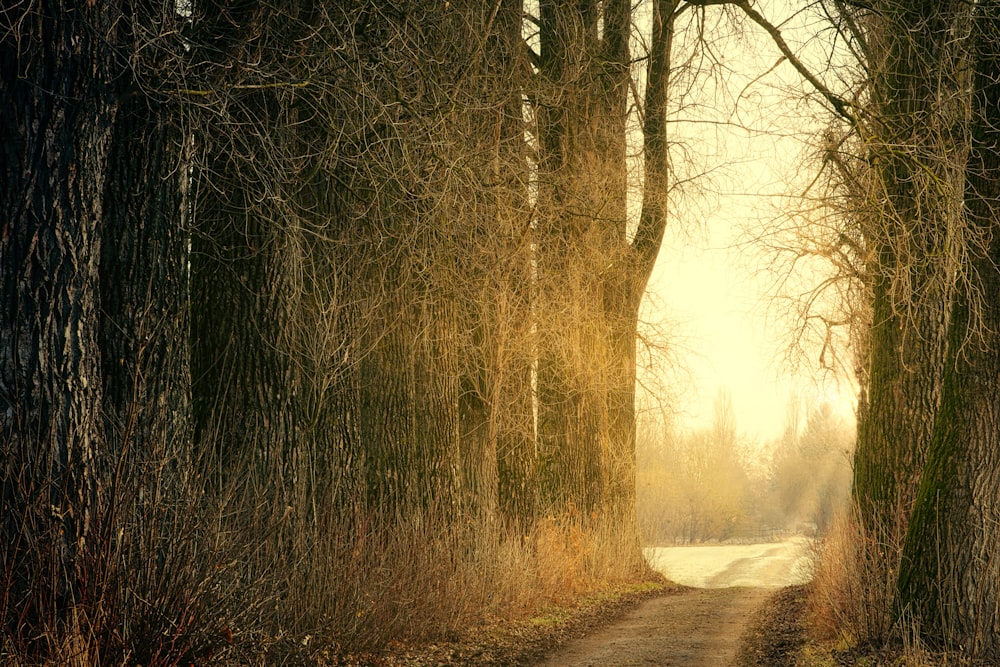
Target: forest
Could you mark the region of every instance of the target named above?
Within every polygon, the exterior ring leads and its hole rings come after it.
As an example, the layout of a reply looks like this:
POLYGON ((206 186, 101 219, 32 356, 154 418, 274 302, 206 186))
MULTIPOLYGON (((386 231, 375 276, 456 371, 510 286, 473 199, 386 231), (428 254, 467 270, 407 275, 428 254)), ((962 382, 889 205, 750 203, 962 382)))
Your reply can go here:
MULTIPOLYGON (((0 595, 4 608, 0 658, 13 665, 316 663, 398 641, 430 641, 491 616, 513 617, 542 603, 649 577, 637 509, 637 374, 640 306, 695 146, 675 143, 670 128, 714 57, 710 28, 766 35, 781 68, 790 68, 809 93, 795 108, 822 121, 813 142, 814 171, 787 254, 828 264, 823 298, 803 298, 801 320, 824 340, 822 356, 848 368, 860 389, 848 511, 826 518, 841 569, 819 567, 833 625, 856 642, 919 641, 964 657, 1000 660, 1000 235, 1000 4, 994 0, 804 0, 789 5, 814 30, 806 43, 790 40, 768 4, 747 0, 395 0, 22 0, 0 7, 0 595)), ((714 430, 675 445, 708 467, 731 434, 722 408, 714 430)))

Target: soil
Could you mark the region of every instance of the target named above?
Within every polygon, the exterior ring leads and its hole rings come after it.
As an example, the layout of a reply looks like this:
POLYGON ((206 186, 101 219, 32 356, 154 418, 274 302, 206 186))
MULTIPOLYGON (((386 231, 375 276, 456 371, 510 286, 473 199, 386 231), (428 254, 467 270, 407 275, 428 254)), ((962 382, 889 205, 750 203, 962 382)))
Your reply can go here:
POLYGON ((614 665, 623 667, 637 665, 682 665, 688 667, 719 667, 733 664, 747 620, 768 598, 770 591, 758 588, 695 589, 691 588, 673 595, 663 596, 644 602, 621 619, 584 638, 569 643, 540 665, 547 667, 576 667, 614 665))
POLYGON ((796 657, 807 641, 805 615, 809 584, 785 587, 773 593, 750 619, 743 633, 735 664, 741 667, 795 667, 796 657))
POLYGON ((384 655, 344 658, 332 664, 346 665, 411 666, 451 665, 459 667, 540 665, 544 667, 593 666, 670 665, 726 667, 792 667, 804 636, 802 621, 806 587, 792 586, 781 589, 744 587, 705 589, 668 585, 655 590, 620 594, 606 599, 589 600, 556 616, 480 630, 458 640, 410 650, 400 647, 384 655))

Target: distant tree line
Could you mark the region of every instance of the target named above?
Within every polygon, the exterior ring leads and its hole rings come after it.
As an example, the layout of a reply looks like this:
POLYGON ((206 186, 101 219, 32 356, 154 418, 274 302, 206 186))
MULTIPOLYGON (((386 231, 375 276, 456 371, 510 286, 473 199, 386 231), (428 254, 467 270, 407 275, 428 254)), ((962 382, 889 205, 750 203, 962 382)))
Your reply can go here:
POLYGON ((712 426, 687 433, 641 422, 638 450, 637 501, 640 530, 645 544, 684 544, 704 542, 742 542, 781 539, 797 533, 824 537, 836 517, 845 510, 850 496, 852 455, 854 440, 853 424, 825 403, 804 407, 799 400, 790 401, 784 433, 772 442, 755 442, 740 434, 729 395, 722 392, 717 398, 712 426))

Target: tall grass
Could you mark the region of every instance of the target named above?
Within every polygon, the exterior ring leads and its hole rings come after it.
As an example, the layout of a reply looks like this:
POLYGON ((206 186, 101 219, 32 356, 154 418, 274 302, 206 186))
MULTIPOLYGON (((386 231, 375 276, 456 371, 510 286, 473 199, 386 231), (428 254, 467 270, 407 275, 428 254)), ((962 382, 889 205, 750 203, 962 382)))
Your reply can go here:
POLYGON ((964 656, 930 652, 922 641, 918 624, 911 616, 896 613, 897 578, 907 514, 899 507, 888 520, 888 525, 868 525, 861 519, 857 506, 853 503, 834 520, 831 530, 822 543, 816 557, 815 577, 808 605, 809 625, 814 638, 853 653, 858 660, 871 664, 889 663, 903 667, 922 667, 953 664, 970 664, 964 656))
MULTIPOLYGON (((416 643, 449 638, 490 618, 518 618, 551 603, 568 603, 613 581, 636 580, 645 574, 632 551, 633 530, 622 521, 596 515, 582 520, 572 512, 538 519, 526 532, 514 531, 495 518, 474 522, 446 507, 428 507, 390 514, 358 504, 349 507, 304 494, 290 494, 304 500, 287 504, 280 484, 260 482, 249 470, 229 475, 223 485, 187 470, 172 486, 147 478, 144 491, 117 489, 120 521, 84 570, 107 572, 102 596, 79 607, 78 623, 8 629, 0 646, 0 663, 22 666, 49 665, 140 664, 148 667, 196 664, 271 664, 377 650, 393 642, 416 643)), ((175 475, 162 465, 159 475, 175 475)))
POLYGON ((818 547, 812 593, 809 603, 811 626, 819 638, 840 640, 852 645, 886 642, 893 626, 891 612, 894 603, 900 544, 887 542, 887 536, 898 535, 897 531, 881 527, 871 530, 860 518, 856 505, 852 503, 834 521, 831 528, 818 547))

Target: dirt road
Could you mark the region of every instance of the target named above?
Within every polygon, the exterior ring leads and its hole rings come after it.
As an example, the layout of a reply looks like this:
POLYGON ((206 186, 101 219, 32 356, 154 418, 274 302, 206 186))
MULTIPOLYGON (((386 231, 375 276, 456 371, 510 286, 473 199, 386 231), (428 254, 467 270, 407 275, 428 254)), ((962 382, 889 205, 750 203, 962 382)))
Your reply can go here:
POLYGON ((683 665, 687 667, 724 667, 732 664, 747 620, 778 587, 800 583, 808 578, 808 541, 799 540, 776 544, 671 548, 647 550, 647 560, 674 581, 693 587, 647 601, 620 620, 586 637, 570 642, 541 665, 549 667, 623 667, 637 665, 683 665))
POLYGON ((773 591, 765 588, 731 588, 699 589, 691 588, 678 593, 649 600, 617 622, 587 637, 569 643, 558 653, 541 664, 547 667, 619 667, 645 665, 675 665, 689 667, 722 667, 732 664, 746 620, 773 591))

